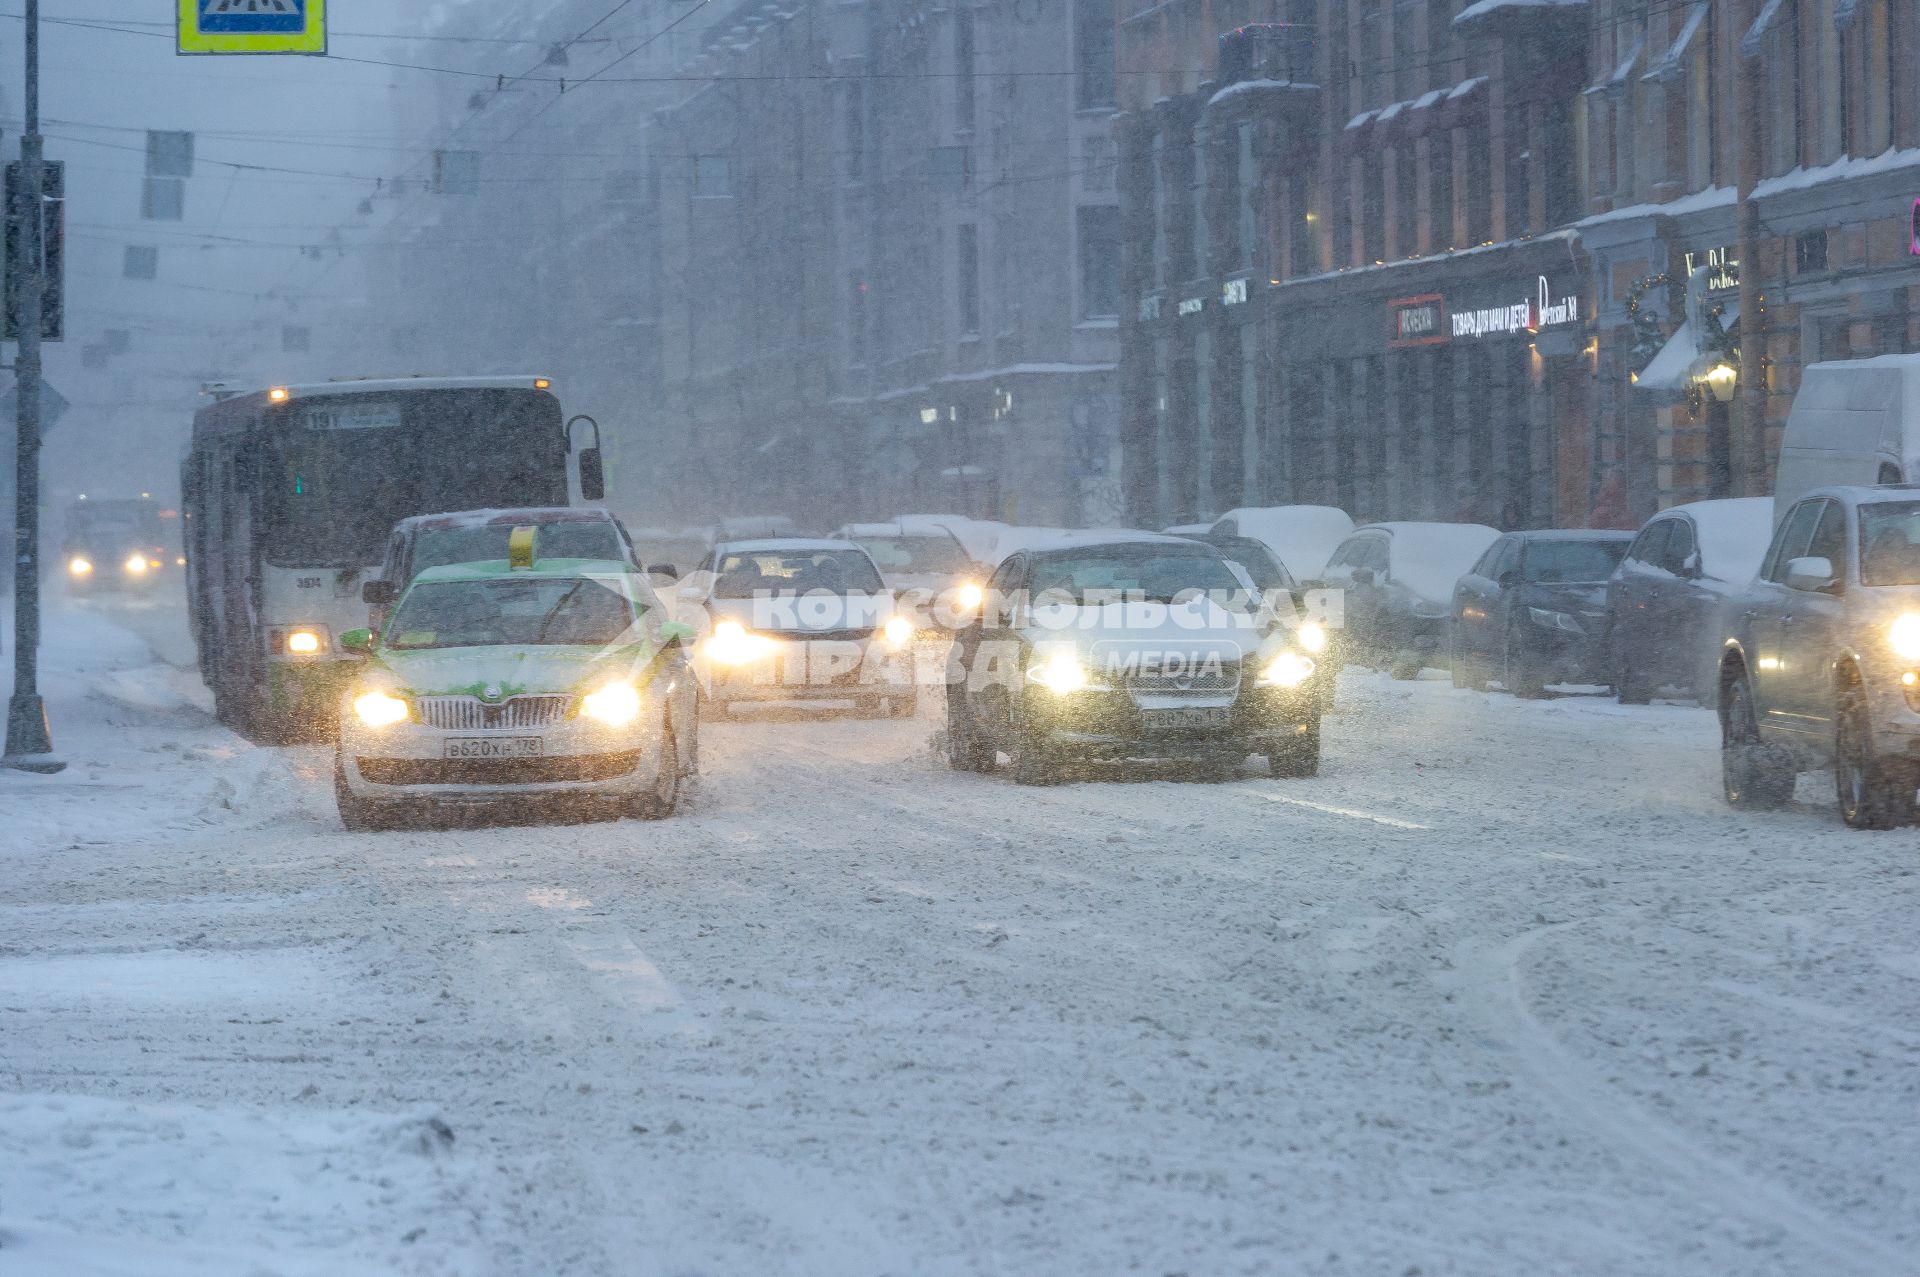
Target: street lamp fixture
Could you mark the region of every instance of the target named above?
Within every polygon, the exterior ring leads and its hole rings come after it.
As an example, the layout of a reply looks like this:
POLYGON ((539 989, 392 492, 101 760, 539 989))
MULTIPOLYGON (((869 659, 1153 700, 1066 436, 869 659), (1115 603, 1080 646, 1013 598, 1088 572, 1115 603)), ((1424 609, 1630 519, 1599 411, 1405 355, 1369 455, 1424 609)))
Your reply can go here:
POLYGON ((1716 401, 1724 404, 1732 401, 1738 381, 1738 370, 1730 363, 1722 361, 1706 371, 1700 378, 1711 392, 1716 401))

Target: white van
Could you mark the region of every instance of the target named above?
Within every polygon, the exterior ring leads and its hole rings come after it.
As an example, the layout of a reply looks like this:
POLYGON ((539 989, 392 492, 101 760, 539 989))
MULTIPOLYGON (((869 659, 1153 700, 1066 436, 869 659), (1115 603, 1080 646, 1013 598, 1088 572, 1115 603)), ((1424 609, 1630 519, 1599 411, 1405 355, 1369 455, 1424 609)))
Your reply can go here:
POLYGON ((1776 525, 1790 507, 1813 489, 1835 485, 1869 486, 1920 480, 1920 353, 1814 364, 1806 368, 1785 428, 1776 472, 1774 517, 1776 525))

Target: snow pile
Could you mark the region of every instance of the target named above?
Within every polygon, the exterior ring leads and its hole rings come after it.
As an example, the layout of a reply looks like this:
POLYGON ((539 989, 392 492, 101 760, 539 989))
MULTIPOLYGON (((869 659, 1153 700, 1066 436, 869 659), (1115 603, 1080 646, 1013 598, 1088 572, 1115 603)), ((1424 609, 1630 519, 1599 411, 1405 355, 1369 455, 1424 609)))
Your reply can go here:
POLYGON ((1759 182, 1755 188, 1753 198, 1762 199, 1785 192, 1808 188, 1827 182, 1861 178, 1920 166, 1920 148, 1890 149, 1878 156, 1862 158, 1847 158, 1822 166, 1794 169, 1782 175, 1759 182))

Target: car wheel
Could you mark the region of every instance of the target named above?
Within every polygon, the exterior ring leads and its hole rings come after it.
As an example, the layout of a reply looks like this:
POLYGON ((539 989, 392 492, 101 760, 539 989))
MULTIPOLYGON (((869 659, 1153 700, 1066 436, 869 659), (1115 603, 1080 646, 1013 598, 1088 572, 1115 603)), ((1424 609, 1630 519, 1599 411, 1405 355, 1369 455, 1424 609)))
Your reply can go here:
POLYGON ((659 773, 653 786, 649 791, 634 800, 632 808, 634 816, 643 820, 661 820, 673 815, 679 805, 681 778, 675 735, 669 726, 663 733, 659 773))
POLYGON ((1743 810, 1771 810, 1782 806, 1792 795, 1796 774, 1785 766, 1774 752, 1760 738, 1751 690, 1743 673, 1728 684, 1722 714, 1723 795, 1730 806, 1743 810))
POLYGON ((1521 644, 1510 634, 1505 645, 1502 680, 1511 695, 1525 699, 1540 699, 1546 695, 1546 674, 1537 661, 1528 655, 1521 644))
POLYGON ((351 793, 346 781, 343 764, 337 758, 334 776, 334 791, 339 818, 344 829, 353 833, 386 831, 400 827, 402 810, 399 804, 380 800, 363 799, 351 793))
POLYGON ((1308 725, 1308 731, 1281 745, 1276 745, 1268 756, 1269 773, 1276 778, 1295 779, 1312 778, 1319 774, 1321 754, 1321 721, 1316 716, 1308 725))
POLYGON ((1864 699, 1857 687, 1848 689, 1843 695, 1836 726, 1835 781, 1841 816, 1846 824, 1857 829, 1892 829, 1913 819, 1916 775, 1904 761, 1878 758, 1873 755, 1870 722, 1864 699))
POLYGON ((1022 729, 1017 731, 1014 747, 1010 751, 1012 778, 1016 784, 1034 786, 1056 784, 1059 778, 1059 763, 1043 743, 1028 732, 1022 729))
POLYGON ((993 770, 997 762, 997 751, 989 744, 981 739, 967 712, 962 695, 958 689, 949 689, 947 696, 947 744, 949 764, 953 770, 977 773, 985 773, 993 770))
POLYGON ((1644 676, 1636 671, 1629 655, 1618 649, 1618 643, 1609 645, 1615 648, 1613 675, 1612 681, 1617 699, 1623 705, 1645 705, 1650 703, 1652 691, 1644 676))

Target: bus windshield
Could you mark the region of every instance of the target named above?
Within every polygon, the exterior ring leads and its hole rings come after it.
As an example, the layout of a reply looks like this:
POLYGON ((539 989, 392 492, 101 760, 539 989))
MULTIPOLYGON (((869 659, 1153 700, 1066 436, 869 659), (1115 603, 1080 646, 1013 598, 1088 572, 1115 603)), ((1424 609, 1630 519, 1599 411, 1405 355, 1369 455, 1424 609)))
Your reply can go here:
POLYGON ((298 399, 278 410, 281 418, 270 425, 266 468, 263 551, 268 563, 289 567, 350 567, 378 563, 393 523, 412 515, 488 507, 567 504, 567 443, 561 428, 559 403, 546 392, 504 389, 460 389, 298 399))

